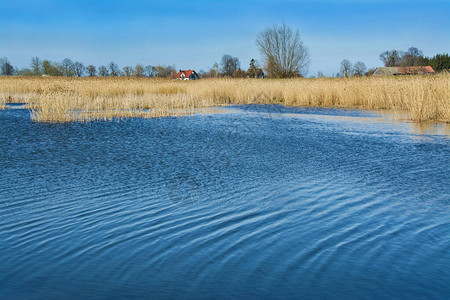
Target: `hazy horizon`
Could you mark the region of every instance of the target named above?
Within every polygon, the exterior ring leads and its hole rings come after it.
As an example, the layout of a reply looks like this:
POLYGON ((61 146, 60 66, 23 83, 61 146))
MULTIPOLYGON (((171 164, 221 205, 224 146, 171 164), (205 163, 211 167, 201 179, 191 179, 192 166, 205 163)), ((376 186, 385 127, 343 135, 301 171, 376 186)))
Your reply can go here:
POLYGON ((312 56, 308 76, 315 75, 319 70, 326 75, 332 75, 339 71, 340 62, 345 59, 364 62, 368 68, 382 65, 378 54, 391 49, 406 50, 413 45, 422 51, 426 57, 450 51, 450 41, 448 37, 450 1, 342 1, 324 0, 292 1, 288 0, 270 1, 174 1, 167 3, 156 1, 113 1, 103 2, 75 1, 71 0, 60 3, 50 0, 26 1, 19 0, 12 2, 0 0, 0 57, 8 57, 11 64, 20 68, 29 66, 32 57, 36 56, 54 61, 60 61, 67 57, 77 61, 98 66, 114 61, 121 67, 141 63, 145 65, 175 65, 177 69, 207 70, 226 53, 239 58, 243 69, 247 68, 251 58, 261 60, 255 41, 257 34, 266 27, 284 22, 299 31, 312 56))

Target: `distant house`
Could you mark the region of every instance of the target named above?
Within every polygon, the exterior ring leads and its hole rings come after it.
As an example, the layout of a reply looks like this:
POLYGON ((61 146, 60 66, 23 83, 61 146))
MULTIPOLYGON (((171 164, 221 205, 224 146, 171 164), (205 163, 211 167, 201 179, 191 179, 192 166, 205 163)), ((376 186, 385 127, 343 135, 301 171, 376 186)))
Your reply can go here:
POLYGON ((430 75, 435 74, 435 72, 431 66, 414 66, 410 67, 382 67, 376 68, 375 73, 374 71, 373 76, 388 76, 409 75, 430 75))
POLYGON ((181 70, 180 68, 179 72, 171 74, 170 79, 187 80, 197 80, 199 79, 199 75, 193 70, 181 70))

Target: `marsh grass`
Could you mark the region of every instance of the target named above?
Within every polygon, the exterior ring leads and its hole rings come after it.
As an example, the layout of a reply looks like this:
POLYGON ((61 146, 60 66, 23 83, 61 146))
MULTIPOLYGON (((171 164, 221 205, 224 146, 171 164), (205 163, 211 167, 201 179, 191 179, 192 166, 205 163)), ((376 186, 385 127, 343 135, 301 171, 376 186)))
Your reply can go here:
POLYGON ((2 77, 0 88, 0 105, 11 102, 27 102, 32 110, 32 119, 41 122, 60 122, 83 121, 129 117, 142 117, 146 118, 185 115, 193 113, 195 108, 237 104, 280 104, 288 106, 375 109, 385 109, 408 113, 409 119, 416 121, 435 121, 450 122, 450 74, 432 76, 336 78, 272 80, 242 79, 205 79, 197 81, 175 81, 159 79, 137 78, 72 78, 50 77, 2 77))

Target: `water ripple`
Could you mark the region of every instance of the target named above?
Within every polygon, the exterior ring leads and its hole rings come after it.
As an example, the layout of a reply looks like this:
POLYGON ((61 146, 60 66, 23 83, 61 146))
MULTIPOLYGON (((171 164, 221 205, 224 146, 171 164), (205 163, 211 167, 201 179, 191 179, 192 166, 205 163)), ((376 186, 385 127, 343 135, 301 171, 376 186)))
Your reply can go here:
POLYGON ((206 114, 183 118, 140 119, 82 124, 40 124, 29 122, 26 110, 0 111, 1 170, 0 181, 0 299, 118 298, 252 298, 256 299, 321 298, 357 299, 400 298, 446 299, 449 294, 450 268, 450 192, 448 182, 450 171, 450 143, 445 134, 418 134, 410 123, 394 123, 378 116, 375 112, 290 108, 278 106, 236 106, 217 114, 206 114))

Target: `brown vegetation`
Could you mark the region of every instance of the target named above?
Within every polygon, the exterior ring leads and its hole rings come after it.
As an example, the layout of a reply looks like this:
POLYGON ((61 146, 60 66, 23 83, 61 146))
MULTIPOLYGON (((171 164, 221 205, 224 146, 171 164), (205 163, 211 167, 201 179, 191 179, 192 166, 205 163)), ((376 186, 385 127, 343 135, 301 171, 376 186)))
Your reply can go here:
POLYGON ((1 77, 0 82, 0 104, 6 102, 27 102, 32 112, 32 118, 37 121, 52 122, 84 121, 125 117, 156 117, 184 115, 192 113, 194 108, 236 104, 282 104, 287 106, 324 107, 374 109, 388 109, 396 111, 408 111, 411 120, 420 121, 432 120, 437 121, 450 122, 450 74, 431 76, 373 77, 351 78, 288 79, 283 80, 231 79, 211 79, 196 81, 173 81, 161 79, 135 78, 80 78, 48 77, 1 77))

